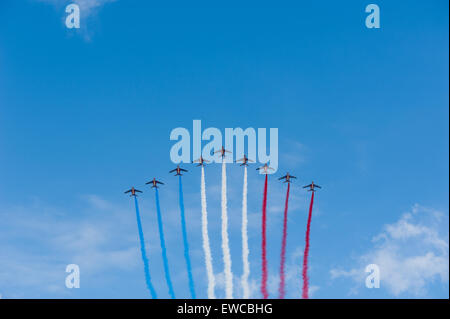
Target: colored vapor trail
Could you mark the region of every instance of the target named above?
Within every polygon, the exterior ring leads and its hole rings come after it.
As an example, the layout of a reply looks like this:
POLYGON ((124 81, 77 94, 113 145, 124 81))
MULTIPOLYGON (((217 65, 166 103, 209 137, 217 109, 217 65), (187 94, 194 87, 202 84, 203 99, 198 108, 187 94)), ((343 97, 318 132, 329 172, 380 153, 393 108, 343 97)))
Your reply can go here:
POLYGON ((305 239, 306 240, 304 253, 303 266, 302 277, 303 275, 303 281, 302 298, 304 299, 308 299, 308 273, 307 275, 308 269, 308 261, 310 242, 310 230, 312 215, 312 211, 314 199, 314 191, 312 191, 311 200, 309 210, 309 211, 306 234, 305 239))
POLYGON ((208 299, 215 299, 215 295, 214 291, 215 287, 215 279, 213 271, 211 251, 210 247, 208 231, 208 222, 206 201, 205 178, 204 168, 202 165, 201 170, 201 197, 202 219, 202 232, 203 248, 205 256, 205 263, 207 272, 208 284, 208 299))
POLYGON ((282 246, 281 248, 280 267, 280 274, 279 295, 279 299, 284 299, 285 293, 285 274, 284 270, 285 266, 286 246, 287 232, 287 222, 288 210, 288 206, 290 187, 290 183, 287 183, 287 188, 285 204, 284 216, 283 225, 282 246))
POLYGON ((190 292, 193 299, 196 299, 195 287, 193 278, 190 258, 189 251, 189 247, 186 228, 185 212, 184 205, 183 193, 182 180, 181 175, 179 175, 179 202, 181 218, 182 233, 183 237, 184 249, 184 255, 187 268, 190 292))
POLYGON ((269 295, 268 293, 267 286, 267 266, 266 243, 266 219, 267 197, 267 192, 268 176, 266 173, 265 177, 264 192, 263 196, 262 219, 262 273, 261 292, 263 296, 264 299, 267 299, 269 295))
POLYGON ((158 188, 155 188, 155 195, 156 203, 157 215, 159 231, 161 248, 162 252, 162 256, 165 274, 167 284, 169 289, 169 293, 172 299, 175 299, 175 296, 172 284, 170 275, 166 249, 164 236, 162 219, 160 207, 159 198, 158 188))
POLYGON ((222 213, 221 217, 222 221, 222 245, 223 257, 225 280, 225 291, 227 299, 233 299, 233 276, 231 268, 231 260, 229 244, 228 231, 228 226, 227 203, 227 187, 226 166, 226 162, 223 158, 222 165, 222 192, 221 203, 222 213))
POLYGON ((153 299, 157 299, 157 295, 151 282, 151 278, 149 268, 149 262, 146 253, 145 243, 144 236, 142 228, 140 215, 139 210, 138 202, 136 196, 134 196, 137 222, 139 236, 141 251, 142 258, 144 266, 145 278, 147 287, 153 299))
POLYGON ((250 296, 250 290, 249 286, 248 279, 250 272, 249 255, 248 236, 247 227, 248 223, 247 208, 247 166, 244 166, 244 178, 243 187, 242 210, 242 249, 243 269, 243 273, 241 281, 243 289, 243 298, 247 300, 250 296))

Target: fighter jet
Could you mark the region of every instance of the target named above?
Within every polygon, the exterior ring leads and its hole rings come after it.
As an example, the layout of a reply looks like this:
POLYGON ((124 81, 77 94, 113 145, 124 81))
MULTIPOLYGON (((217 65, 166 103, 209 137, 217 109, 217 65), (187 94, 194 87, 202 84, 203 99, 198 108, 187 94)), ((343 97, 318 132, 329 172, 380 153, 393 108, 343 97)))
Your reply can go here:
POLYGON ((248 162, 255 162, 247 158, 245 154, 244 153, 244 157, 241 159, 235 161, 237 162, 241 162, 243 163, 239 165, 241 166, 248 166, 248 162))
POLYGON ((151 188, 158 188, 158 184, 163 184, 161 185, 165 184, 159 181, 155 179, 157 178, 153 178, 153 180, 146 183, 146 185, 151 184, 152 184, 151 188))
POLYGON ((263 174, 267 174, 269 169, 271 170, 275 170, 274 169, 268 166, 266 162, 262 167, 257 168, 256 170, 263 170, 263 174))
POLYGON ((291 179, 296 179, 296 177, 291 175, 288 173, 287 172, 285 176, 279 178, 279 180, 285 179, 284 183, 287 183, 285 182, 290 183, 291 181, 291 179))
POLYGON ((317 185, 313 182, 312 183, 303 187, 304 188, 311 188, 307 191, 310 191, 315 192, 316 191, 315 188, 316 187, 320 189, 321 189, 321 186, 317 185))
POLYGON ((177 173, 173 176, 181 176, 184 175, 180 172, 187 172, 187 170, 185 169, 180 168, 180 167, 178 164, 177 167, 174 169, 168 172, 171 173, 175 172, 177 173))
POLYGON ((231 152, 227 150, 222 146, 220 150, 214 152, 214 154, 219 153, 220 151, 220 155, 223 159, 226 156, 225 153, 231 153, 231 152))
POLYGON ((143 192, 139 190, 138 190, 133 187, 130 187, 132 188, 124 192, 126 194, 131 192, 130 198, 132 196, 137 196, 136 192, 141 193, 143 192))
POLYGON ((193 161, 193 163, 198 163, 198 165, 196 165, 197 167, 200 166, 204 166, 206 162, 207 163, 208 163, 210 162, 204 159, 203 158, 201 155, 200 158, 196 160, 193 161))

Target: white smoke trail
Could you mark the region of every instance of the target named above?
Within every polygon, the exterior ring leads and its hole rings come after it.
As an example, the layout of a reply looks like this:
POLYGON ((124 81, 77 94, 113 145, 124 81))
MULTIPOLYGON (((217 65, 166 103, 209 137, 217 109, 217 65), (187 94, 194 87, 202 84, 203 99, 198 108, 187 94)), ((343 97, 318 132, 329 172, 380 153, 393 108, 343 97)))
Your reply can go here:
POLYGON ((250 272, 250 267, 248 258, 249 254, 248 239, 247 227, 248 223, 247 210, 247 168, 248 167, 244 166, 244 179, 243 188, 242 211, 242 247, 243 269, 243 274, 241 280, 242 285, 243 289, 243 298, 247 300, 250 296, 250 290, 249 286, 248 279, 250 272))
POLYGON ((227 204, 227 197, 226 186, 227 182, 226 175, 226 162, 223 158, 222 169, 222 230, 222 243, 223 257, 225 280, 225 290, 227 299, 233 299, 233 277, 231 269, 231 261, 229 245, 228 232, 228 227, 227 204))
POLYGON ((202 232, 203 246, 205 257, 205 263, 207 272, 208 284, 208 299, 215 299, 215 295, 214 291, 215 285, 215 279, 213 271, 211 251, 210 246, 208 232, 208 226, 207 211, 206 202, 205 179, 204 168, 202 165, 201 170, 201 195, 202 217, 202 232))

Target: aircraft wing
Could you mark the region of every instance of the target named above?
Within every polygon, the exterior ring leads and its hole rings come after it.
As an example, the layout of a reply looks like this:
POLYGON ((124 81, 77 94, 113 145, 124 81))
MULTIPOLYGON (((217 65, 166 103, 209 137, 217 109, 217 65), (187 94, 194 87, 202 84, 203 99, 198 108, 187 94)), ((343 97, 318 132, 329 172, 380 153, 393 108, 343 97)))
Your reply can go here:
POLYGON ((305 188, 311 187, 312 184, 308 185, 302 187, 305 188))
POLYGON ((314 186, 320 189, 323 187, 320 186, 315 184, 314 186))
POLYGON ((176 171, 178 169, 174 169, 170 171, 168 172, 171 173, 172 173, 176 171))
POLYGON ((124 192, 126 194, 131 192, 131 189, 124 192))
POLYGON ((165 184, 163 182, 157 181, 155 182, 159 184, 165 184))
POLYGON ((281 180, 287 177, 287 175, 284 176, 279 178, 278 180, 281 180))
POLYGON ((188 170, 180 168, 180 171, 187 172, 188 170))
POLYGON ((290 178, 296 179, 297 177, 291 175, 290 178))
POLYGON ((142 191, 135 189, 135 193, 136 192, 142 193, 142 191))

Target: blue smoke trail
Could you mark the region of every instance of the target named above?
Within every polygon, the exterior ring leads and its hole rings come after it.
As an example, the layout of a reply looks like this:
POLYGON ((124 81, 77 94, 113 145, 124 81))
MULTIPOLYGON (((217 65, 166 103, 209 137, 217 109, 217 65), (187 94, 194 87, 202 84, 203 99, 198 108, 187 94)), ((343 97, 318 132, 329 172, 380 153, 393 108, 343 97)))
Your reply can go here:
POLYGON ((172 299, 175 299, 175 296, 170 276, 167 256, 164 236, 163 229, 162 217, 161 215, 159 199, 158 188, 155 188, 156 205, 157 211, 158 222, 160 238, 161 248, 165 274, 166 279, 169 290, 169 293, 172 299))
POLYGON ((193 279, 190 259, 189 252, 189 248, 187 236, 185 216, 184 203, 183 197, 182 180, 181 175, 179 175, 179 202, 181 214, 181 221, 183 238, 184 246, 184 254, 187 267, 188 276, 189 280, 189 286, 192 298, 196 300, 196 296, 194 287, 194 283, 193 279))
POLYGON ((156 292, 153 287, 151 281, 151 279, 149 269, 149 264, 145 249, 145 243, 144 236, 141 223, 137 198, 138 197, 134 196, 135 202, 136 213, 137 223, 139 235, 141 250, 142 258, 144 265, 145 277, 147 286, 150 292, 153 299, 157 298, 156 292))

